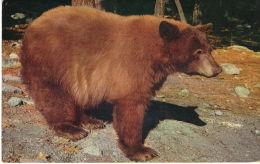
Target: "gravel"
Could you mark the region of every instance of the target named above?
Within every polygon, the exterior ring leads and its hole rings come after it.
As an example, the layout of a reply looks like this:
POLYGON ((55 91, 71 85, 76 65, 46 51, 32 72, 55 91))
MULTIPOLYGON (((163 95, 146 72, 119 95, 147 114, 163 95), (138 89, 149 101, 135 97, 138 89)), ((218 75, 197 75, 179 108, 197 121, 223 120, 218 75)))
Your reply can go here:
POLYGON ((21 19, 25 18, 25 14, 21 13, 16 13, 12 15, 11 14, 11 18, 15 20, 21 19))
POLYGON ((4 92, 15 93, 22 94, 23 93, 21 89, 7 84, 4 84, 3 82, 2 87, 2 91, 4 92))
POLYGON ((3 74, 2 79, 4 82, 10 81, 11 82, 21 83, 21 78, 16 76, 14 76, 7 74, 8 75, 4 75, 3 74))
POLYGON ((32 99, 26 98, 22 98, 22 101, 27 104, 31 105, 35 105, 34 101, 32 99))
POLYGON ((236 86, 235 89, 236 94, 240 97, 248 97, 248 96, 250 93, 250 91, 246 88, 242 86, 236 86))
POLYGON ((11 58, 13 59, 8 58, 4 58, 3 60, 2 58, 2 67, 5 68, 15 68, 19 67, 20 64, 17 59, 11 58))
POLYGON ((215 114, 219 116, 223 115, 223 112, 219 110, 217 110, 216 109, 215 114))
POLYGON ((12 107, 18 106, 23 104, 23 102, 21 98, 15 97, 11 97, 8 101, 8 105, 12 107))
POLYGON ((256 135, 260 135, 260 130, 255 130, 256 135))
POLYGON ((233 64, 228 63, 224 63, 219 66, 221 66, 224 73, 227 74, 232 75, 236 75, 240 73, 240 70, 233 64))
POLYGON ((189 90, 185 89, 182 89, 179 93, 179 95, 183 96, 187 96, 189 94, 189 90))
POLYGON ((19 59, 19 56, 15 53, 11 53, 9 56, 10 59, 19 59))

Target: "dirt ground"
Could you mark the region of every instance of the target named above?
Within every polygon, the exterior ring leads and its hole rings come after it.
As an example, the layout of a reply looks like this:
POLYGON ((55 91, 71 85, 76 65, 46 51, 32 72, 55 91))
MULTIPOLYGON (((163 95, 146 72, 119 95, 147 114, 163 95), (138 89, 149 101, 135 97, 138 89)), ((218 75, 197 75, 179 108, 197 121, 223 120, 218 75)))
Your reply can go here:
MULTIPOLYGON (((199 76, 189 76, 179 73, 169 76, 163 87, 152 100, 144 120, 143 129, 143 137, 145 144, 150 146, 159 153, 159 157, 149 162, 251 162, 260 160, 260 54, 243 47, 233 46, 214 50, 213 55, 218 63, 231 63, 241 70, 239 75, 229 75, 222 72, 219 76, 212 78, 207 78, 199 76), (242 86, 248 89, 251 93, 246 97, 239 97, 235 91, 235 86, 242 86)), ((111 106, 105 106, 93 115, 106 123, 105 129, 93 130, 88 137, 76 142, 73 142, 57 136, 48 127, 44 119, 38 111, 33 105, 25 103, 15 107, 10 107, 7 102, 12 97, 29 98, 24 86, 20 82, 1 82, 20 88, 24 94, 14 93, 2 92, 2 161, 7 162, 130 162, 116 145, 117 136, 112 126, 112 110, 111 106)), ((20 41, 12 41, 2 41, 3 47, 2 60, 9 58, 10 53, 19 53, 20 41)), ((19 62, 15 68, 2 68, 2 74, 7 75, 18 76, 20 67, 19 62)))

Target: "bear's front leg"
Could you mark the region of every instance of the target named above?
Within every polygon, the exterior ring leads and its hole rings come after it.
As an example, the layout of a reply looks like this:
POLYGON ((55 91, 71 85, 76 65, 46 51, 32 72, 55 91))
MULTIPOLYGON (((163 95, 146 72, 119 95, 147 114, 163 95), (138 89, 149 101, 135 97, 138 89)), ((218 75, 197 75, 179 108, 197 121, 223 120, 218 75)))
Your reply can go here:
POLYGON ((117 132, 119 139, 119 146, 121 149, 126 155, 130 160, 139 161, 145 161, 150 160, 155 157, 158 156, 157 152, 152 149, 148 147, 145 147, 142 143, 142 129, 144 116, 147 102, 142 102, 142 100, 124 99, 125 100, 120 100, 116 105, 115 103, 113 114, 113 121, 114 127, 117 132))

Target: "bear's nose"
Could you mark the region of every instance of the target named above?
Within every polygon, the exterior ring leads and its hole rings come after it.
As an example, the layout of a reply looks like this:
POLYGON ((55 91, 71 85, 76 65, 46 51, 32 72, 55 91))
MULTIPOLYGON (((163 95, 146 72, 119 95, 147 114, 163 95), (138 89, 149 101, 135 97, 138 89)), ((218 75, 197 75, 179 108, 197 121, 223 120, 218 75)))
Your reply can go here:
POLYGON ((217 74, 220 74, 222 71, 222 69, 219 65, 217 69, 217 74))
POLYGON ((221 73, 222 72, 222 68, 219 66, 215 69, 214 73, 213 77, 214 75, 214 77, 221 73))

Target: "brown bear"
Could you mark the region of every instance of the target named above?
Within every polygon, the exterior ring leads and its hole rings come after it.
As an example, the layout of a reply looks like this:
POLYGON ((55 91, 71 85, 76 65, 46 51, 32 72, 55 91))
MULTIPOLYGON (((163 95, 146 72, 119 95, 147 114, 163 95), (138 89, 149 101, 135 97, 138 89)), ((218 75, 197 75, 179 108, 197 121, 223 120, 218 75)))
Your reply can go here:
POLYGON ((211 55, 212 50, 205 34, 194 27, 177 21, 149 16, 121 16, 86 7, 75 7, 63 6, 48 11, 34 21, 26 30, 23 40, 21 56, 22 69, 21 73, 23 82, 27 87, 38 108, 44 116, 50 126, 54 129, 57 134, 73 140, 81 139, 87 135, 86 128, 93 120, 83 112, 94 107, 103 102, 113 103, 113 124, 119 138, 119 146, 130 160, 141 161, 149 160, 158 155, 155 151, 142 144, 142 128, 145 111, 150 99, 162 85, 168 75, 175 72, 183 72, 189 74, 198 74, 208 77, 215 76, 222 71, 211 55))

